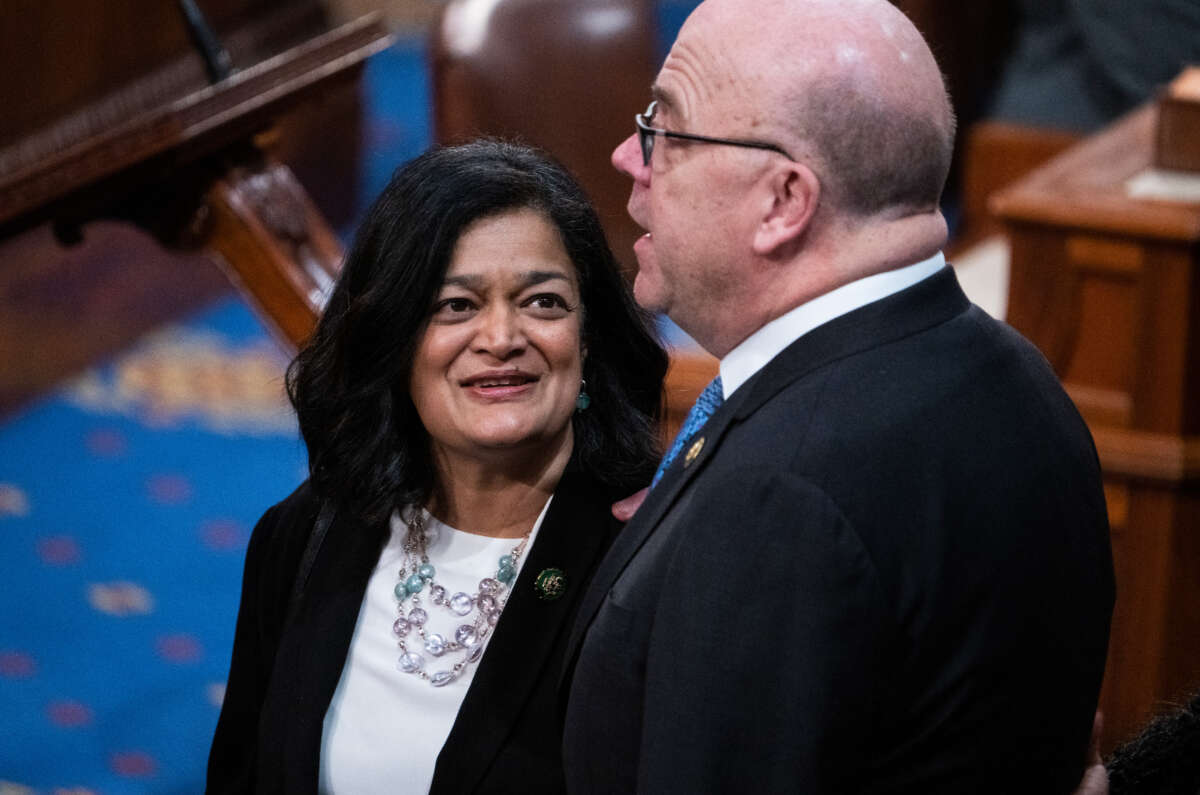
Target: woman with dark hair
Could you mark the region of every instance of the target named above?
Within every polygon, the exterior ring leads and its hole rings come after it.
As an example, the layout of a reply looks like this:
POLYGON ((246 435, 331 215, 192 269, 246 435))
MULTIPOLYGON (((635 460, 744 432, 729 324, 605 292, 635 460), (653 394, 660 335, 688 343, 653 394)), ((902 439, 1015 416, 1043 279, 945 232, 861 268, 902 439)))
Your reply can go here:
POLYGON ((288 369, 288 389, 309 454, 309 480, 258 522, 248 549, 230 676, 209 762, 209 792, 561 792, 562 651, 584 587, 618 528, 609 505, 648 482, 656 462, 655 438, 666 359, 618 272, 596 216, 578 185, 561 167, 531 149, 487 141, 430 151, 400 169, 368 213, 313 338, 288 369))

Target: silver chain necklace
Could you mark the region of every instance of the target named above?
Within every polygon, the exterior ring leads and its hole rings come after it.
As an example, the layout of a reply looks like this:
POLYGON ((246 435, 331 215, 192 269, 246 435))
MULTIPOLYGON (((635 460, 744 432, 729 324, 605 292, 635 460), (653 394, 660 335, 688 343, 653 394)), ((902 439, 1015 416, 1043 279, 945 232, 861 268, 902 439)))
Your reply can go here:
POLYGON ((404 561, 398 572, 399 580, 394 589, 398 615, 392 628, 400 652, 396 666, 401 672, 418 676, 436 687, 442 687, 458 679, 466 668, 479 660, 483 653, 485 640, 498 621, 510 594, 518 563, 532 531, 532 526, 509 553, 501 557, 495 576, 482 578, 474 595, 459 591, 451 594, 435 580, 436 569, 430 562, 427 552, 431 539, 425 528, 423 509, 415 507, 411 518, 406 522, 407 531, 403 545, 404 561), (461 622, 454 631, 453 638, 427 630, 430 616, 424 607, 421 595, 426 590, 431 611, 440 608, 461 622), (426 657, 412 646, 417 646, 435 660, 457 655, 459 659, 448 667, 431 673, 426 672, 426 657))

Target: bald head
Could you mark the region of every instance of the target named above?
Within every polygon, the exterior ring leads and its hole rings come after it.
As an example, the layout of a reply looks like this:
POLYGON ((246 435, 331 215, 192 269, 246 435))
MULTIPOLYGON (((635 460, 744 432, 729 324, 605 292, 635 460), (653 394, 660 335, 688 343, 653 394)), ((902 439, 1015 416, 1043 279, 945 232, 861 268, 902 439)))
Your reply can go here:
POLYGON ((951 160, 955 121, 942 76, 925 41, 906 16, 886 0, 705 0, 689 19, 679 37, 679 44, 705 52, 714 73, 723 76, 709 85, 753 114, 752 125, 763 139, 775 141, 811 164, 821 180, 823 205, 854 215, 899 215, 936 210, 951 160))

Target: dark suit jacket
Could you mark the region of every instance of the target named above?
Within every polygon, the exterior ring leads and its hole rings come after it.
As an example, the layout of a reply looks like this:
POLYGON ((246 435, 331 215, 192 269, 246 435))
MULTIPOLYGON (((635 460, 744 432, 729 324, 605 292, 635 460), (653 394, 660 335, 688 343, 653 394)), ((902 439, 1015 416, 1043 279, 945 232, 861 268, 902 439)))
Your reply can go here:
MULTIPOLYGON (((248 549, 231 668, 208 768, 208 792, 317 793, 322 721, 341 674, 368 578, 387 539, 388 527, 366 527, 341 516, 334 519, 317 557, 293 622, 284 621, 293 579, 320 505, 307 484, 267 511, 256 527, 248 549)), ((618 528, 609 507, 617 497, 577 470, 572 463, 562 477, 549 510, 438 759, 431 792, 438 793, 513 793, 554 793, 564 791, 561 754, 562 702, 558 687, 565 642, 587 580, 618 528), (532 580, 546 567, 562 568, 568 579, 567 593, 555 601, 538 600, 532 580)))
POLYGON ((569 788, 574 793, 1070 792, 1080 779, 1104 664, 1114 589, 1106 513, 1098 464, 1089 433, 1042 356, 1017 334, 968 303, 949 268, 916 285, 829 322, 796 341, 734 393, 701 431, 703 449, 677 460, 612 547, 585 598, 567 655, 577 658, 565 725, 564 752, 569 788))

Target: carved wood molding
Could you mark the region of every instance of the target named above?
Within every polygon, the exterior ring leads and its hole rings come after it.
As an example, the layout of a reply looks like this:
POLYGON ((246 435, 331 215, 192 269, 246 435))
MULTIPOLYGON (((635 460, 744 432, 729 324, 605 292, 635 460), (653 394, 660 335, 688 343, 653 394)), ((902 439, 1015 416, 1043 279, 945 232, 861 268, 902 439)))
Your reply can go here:
POLYGON ((214 184, 208 195, 201 226, 206 246, 217 255, 220 266, 258 306, 290 346, 299 347, 310 336, 339 272, 344 254, 341 245, 290 170, 280 162, 266 161, 260 168, 236 167, 214 184))

